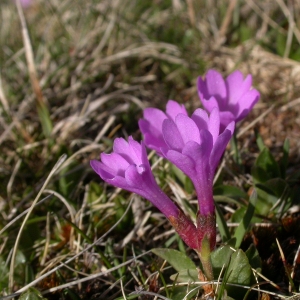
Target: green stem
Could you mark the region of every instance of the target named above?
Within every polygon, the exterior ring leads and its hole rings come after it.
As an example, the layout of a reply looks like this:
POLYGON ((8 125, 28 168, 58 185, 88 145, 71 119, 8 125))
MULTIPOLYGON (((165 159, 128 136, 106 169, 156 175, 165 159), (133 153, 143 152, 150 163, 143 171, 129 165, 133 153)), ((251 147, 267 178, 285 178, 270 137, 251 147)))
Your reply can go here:
POLYGON ((206 277, 208 281, 212 281, 214 278, 213 274, 213 270, 211 261, 211 257, 210 242, 206 235, 202 241, 201 250, 197 251, 197 253, 199 257, 202 264, 203 270, 206 277))

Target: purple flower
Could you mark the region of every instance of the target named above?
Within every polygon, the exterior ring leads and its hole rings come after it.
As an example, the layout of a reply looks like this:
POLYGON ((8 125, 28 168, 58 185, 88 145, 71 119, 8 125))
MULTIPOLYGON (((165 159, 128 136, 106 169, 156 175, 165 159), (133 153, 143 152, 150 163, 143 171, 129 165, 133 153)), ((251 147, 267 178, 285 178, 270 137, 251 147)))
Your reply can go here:
POLYGON ((161 155, 173 163, 187 175, 193 182, 198 196, 199 202, 200 214, 205 215, 214 212, 214 207, 212 193, 212 187, 214 174, 220 159, 233 133, 235 124, 231 122, 220 135, 219 133, 220 123, 220 117, 218 108, 214 108, 209 116, 203 109, 197 109, 190 118, 184 109, 180 105, 173 101, 169 101, 167 105, 166 114, 158 109, 148 108, 144 110, 144 119, 139 121, 140 130, 145 137, 145 142, 146 146, 157 151, 161 155))
POLYGON ((189 218, 185 216, 166 194, 160 189, 155 180, 148 161, 145 147, 143 142, 139 143, 130 136, 128 142, 121 138, 115 139, 113 147, 113 153, 109 154, 101 153, 101 161, 93 160, 90 163, 95 172, 106 182, 110 184, 140 195, 148 200, 160 210, 170 221, 183 240, 193 249, 198 249, 200 244, 198 240, 197 231, 195 226, 189 218))
POLYGON ((174 101, 169 101, 167 105, 166 114, 158 109, 148 108, 144 110, 144 119, 139 121, 140 130, 144 134, 146 146, 156 151, 175 165, 181 170, 192 180, 197 194, 199 206, 199 214, 197 218, 198 229, 198 235, 201 240, 206 234, 210 242, 212 250, 215 244, 215 209, 213 195, 213 180, 216 168, 223 153, 234 131, 235 123, 231 122, 220 135, 220 115, 217 106, 212 111, 209 117, 203 109, 197 109, 190 118, 188 116, 185 109, 174 101))
POLYGON ((243 74, 238 70, 232 73, 224 80, 221 74, 214 70, 209 70, 204 81, 200 76, 197 83, 198 87, 198 93, 201 101, 204 107, 208 112, 212 112, 213 108, 218 107, 220 112, 221 131, 232 121, 238 122, 239 121, 246 117, 256 103, 258 102, 260 95, 257 90, 252 88, 252 76, 249 74, 244 80, 243 74))

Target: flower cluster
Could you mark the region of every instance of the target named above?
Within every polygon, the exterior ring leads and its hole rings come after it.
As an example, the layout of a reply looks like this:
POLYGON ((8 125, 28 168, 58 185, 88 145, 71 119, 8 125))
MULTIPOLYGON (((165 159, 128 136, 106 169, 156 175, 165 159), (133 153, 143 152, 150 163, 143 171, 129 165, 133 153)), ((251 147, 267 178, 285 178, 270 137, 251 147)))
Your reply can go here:
POLYGON ((121 138, 117 138, 114 142, 112 154, 101 153, 101 161, 92 160, 91 165, 95 172, 106 182, 129 191, 140 195, 148 200, 162 212, 169 220, 186 244, 200 253, 204 241, 208 241, 210 251, 215 247, 216 235, 215 209, 213 195, 213 179, 218 164, 235 129, 235 123, 243 119, 251 110, 259 98, 259 92, 252 88, 252 78, 250 74, 244 79, 241 72, 235 71, 224 80, 219 72, 209 70, 205 79, 198 78, 198 93, 204 109, 197 108, 190 117, 184 106, 172 100, 168 101, 165 112, 155 108, 148 108, 144 110, 143 117, 138 123, 145 140, 139 143, 130 136, 128 142, 121 138), (160 188, 154 179, 148 159, 145 146, 156 151, 161 156, 168 160, 185 173, 193 182, 198 199, 199 208, 196 225, 182 211, 160 188))
MULTIPOLYGON (((198 197, 199 209, 199 213, 197 219, 198 224, 197 229, 200 242, 206 234, 209 238, 211 250, 215 247, 216 234, 214 213, 213 186, 213 181, 215 170, 222 155, 234 131, 235 123, 231 122, 221 134, 219 133, 220 126, 220 116, 218 107, 215 107, 209 116, 203 109, 198 109, 189 117, 184 108, 174 101, 170 100, 167 105, 166 114, 155 108, 149 108, 144 110, 144 119, 139 121, 140 130, 145 137, 145 143, 147 147, 156 151, 171 162, 187 175, 193 182, 198 197)), ((201 242, 198 246, 201 248, 201 242)))

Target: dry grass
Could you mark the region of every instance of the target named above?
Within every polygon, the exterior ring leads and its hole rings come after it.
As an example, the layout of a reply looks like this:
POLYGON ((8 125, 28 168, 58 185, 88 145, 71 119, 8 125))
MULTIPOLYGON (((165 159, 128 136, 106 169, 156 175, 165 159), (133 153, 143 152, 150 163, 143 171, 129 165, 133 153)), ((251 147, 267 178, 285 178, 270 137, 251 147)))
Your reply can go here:
MULTIPOLYGON (((101 151, 110 151, 114 137, 132 135, 140 139, 137 124, 143 108, 150 105, 163 108, 169 98, 186 104, 189 111, 199 106, 195 85, 196 78, 210 68, 216 68, 225 75, 236 69, 253 74, 254 84, 261 92, 262 99, 246 122, 241 125, 241 131, 253 121, 257 120, 240 139, 240 148, 249 167, 259 152, 253 141, 254 137, 253 128, 259 131, 268 147, 280 157, 280 148, 285 138, 289 138, 291 145, 291 162, 295 168, 299 165, 300 99, 300 56, 297 49, 300 39, 300 7, 297 1, 270 0, 261 2, 257 0, 233 1, 218 0, 210 1, 158 1, 121 0, 85 1, 57 0, 43 1, 35 0, 32 5, 24 10, 24 21, 21 6, 18 12, 11 0, 1 4, 0 51, 1 78, 0 85, 0 242, 0 271, 6 275, 0 282, 0 296, 23 292, 30 286, 38 287, 47 299, 131 299, 128 295, 136 289, 147 289, 147 294, 139 299, 153 299, 159 274, 167 281, 169 274, 148 250, 154 247, 176 246, 183 250, 184 246, 161 215, 138 197, 104 185, 89 169, 89 160, 98 156, 101 151), (272 105, 273 109, 263 119, 259 116, 272 105)), ((193 198, 193 191, 186 191, 176 181, 169 165, 152 157, 156 174, 165 191, 180 201, 193 198)), ((225 177, 233 184, 243 187, 249 184, 249 175, 230 171, 225 177)))

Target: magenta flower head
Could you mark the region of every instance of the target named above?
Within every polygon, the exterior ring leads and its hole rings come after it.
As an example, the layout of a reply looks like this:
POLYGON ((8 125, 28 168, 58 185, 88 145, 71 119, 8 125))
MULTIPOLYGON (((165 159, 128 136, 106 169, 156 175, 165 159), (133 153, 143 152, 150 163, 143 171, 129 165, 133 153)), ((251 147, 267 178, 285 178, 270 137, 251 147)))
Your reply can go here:
POLYGON ((224 80, 221 74, 214 70, 209 70, 204 80, 199 76, 197 84, 198 88, 198 93, 201 101, 204 107, 208 112, 212 112, 213 108, 218 107, 220 112, 221 132, 232 121, 238 122, 247 116, 259 99, 260 95, 258 91, 252 88, 252 77, 249 73, 244 80, 243 74, 237 70, 232 73, 224 80))
POLYGON ((121 138, 115 139, 113 147, 113 153, 109 154, 102 153, 100 157, 102 161, 92 160, 90 163, 95 172, 106 182, 112 185, 135 193, 147 199, 163 213, 171 222, 175 229, 187 245, 194 249, 199 249, 199 243, 196 228, 192 221, 185 215, 159 187, 155 180, 149 164, 145 147, 143 142, 139 143, 130 136, 128 142, 121 138))
POLYGON ((139 121, 140 129, 145 137, 145 144, 150 148, 155 150, 161 155, 170 161, 186 174, 193 182, 198 198, 199 207, 198 228, 200 239, 207 235, 210 241, 211 248, 214 248, 215 242, 215 218, 213 194, 213 180, 216 168, 223 153, 234 131, 235 123, 231 122, 220 135, 220 115, 217 107, 214 108, 209 116, 203 109, 197 109, 190 118, 184 109, 180 105, 173 101, 169 101, 167 105, 166 114, 154 108, 148 108, 144 110, 144 119, 139 121))

